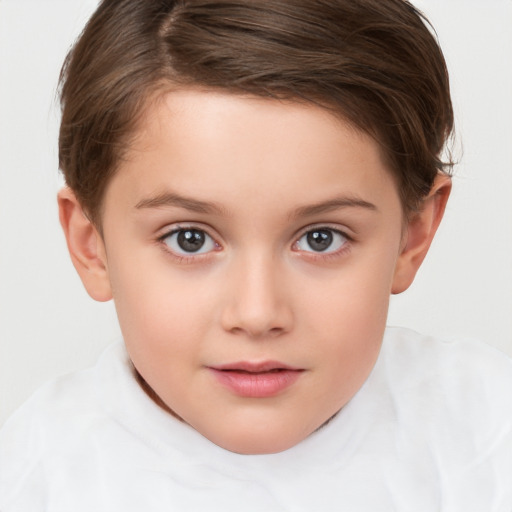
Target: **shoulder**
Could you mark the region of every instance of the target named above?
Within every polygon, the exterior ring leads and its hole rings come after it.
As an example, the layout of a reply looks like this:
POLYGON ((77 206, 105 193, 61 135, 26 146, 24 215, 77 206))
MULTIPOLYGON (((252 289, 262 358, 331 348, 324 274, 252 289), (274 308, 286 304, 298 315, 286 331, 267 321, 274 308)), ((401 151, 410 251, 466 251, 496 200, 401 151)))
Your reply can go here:
POLYGON ((401 328, 387 328, 380 355, 372 373, 362 390, 358 401, 364 422, 358 421, 368 432, 362 450, 374 464, 377 453, 384 462, 386 483, 392 486, 394 494, 414 504, 423 495, 447 505, 450 510, 511 510, 512 494, 510 483, 512 476, 512 362, 508 356, 489 346, 473 341, 445 341, 401 328))
POLYGON ((5 507, 13 500, 18 507, 18 501, 30 499, 27 505, 42 502, 45 492, 44 483, 47 477, 49 469, 55 461, 62 457, 100 424, 105 421, 105 415, 101 403, 101 384, 97 379, 98 368, 94 367, 54 379, 37 390, 6 422, 0 431, 0 508, 5 507))
POLYGON ((512 359, 505 354, 490 346, 474 340, 452 340, 448 341, 420 334, 409 329, 394 327, 387 327, 384 338, 382 356, 385 366, 396 371, 395 375, 402 376, 408 380, 418 383, 427 382, 434 388, 443 388, 446 392, 469 391, 468 386, 477 386, 484 393, 495 393, 493 396, 512 399, 506 389, 502 389, 504 385, 512 383, 512 359))
POLYGON ((381 355, 381 370, 401 420, 410 430, 414 425, 429 438, 445 445, 448 453, 455 454, 458 446, 464 454, 482 454, 494 448, 507 446, 508 456, 512 464, 512 360, 506 355, 488 345, 470 340, 445 341, 401 328, 387 328, 381 355))

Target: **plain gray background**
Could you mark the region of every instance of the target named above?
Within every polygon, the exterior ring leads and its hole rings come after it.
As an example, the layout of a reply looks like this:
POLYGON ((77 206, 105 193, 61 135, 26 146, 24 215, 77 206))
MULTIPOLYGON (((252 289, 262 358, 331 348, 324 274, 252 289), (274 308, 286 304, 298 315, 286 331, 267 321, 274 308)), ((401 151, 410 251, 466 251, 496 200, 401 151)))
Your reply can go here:
MULTIPOLYGON (((0 0, 0 423, 44 381, 54 376, 93 364, 104 346, 119 336, 113 305, 95 303, 85 294, 69 260, 58 222, 55 195, 61 183, 57 168, 58 109, 55 94, 59 69, 68 48, 95 7, 97 0, 0 0)), ((412 289, 392 300, 389 322, 446 338, 478 338, 512 355, 512 0, 422 0, 414 3, 428 15, 436 29, 450 69, 459 143, 455 146, 459 154, 462 140, 464 151, 454 179, 454 190, 443 225, 412 289)))

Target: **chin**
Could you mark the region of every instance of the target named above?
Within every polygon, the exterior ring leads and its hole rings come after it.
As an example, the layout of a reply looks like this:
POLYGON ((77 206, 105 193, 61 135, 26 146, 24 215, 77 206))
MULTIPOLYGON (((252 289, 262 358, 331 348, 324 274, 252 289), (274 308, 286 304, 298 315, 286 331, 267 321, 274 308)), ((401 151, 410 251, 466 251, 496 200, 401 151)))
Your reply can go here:
POLYGON ((236 442, 230 440, 226 443, 215 443, 222 448, 241 455, 258 455, 273 454, 285 451, 298 444, 301 440, 294 442, 286 441, 280 442, 276 442, 276 440, 262 439, 247 439, 247 440, 236 442))
POLYGON ((279 453, 287 450, 298 444, 306 438, 313 430, 305 432, 283 428, 273 428, 267 423, 262 422, 255 428, 251 425, 252 429, 242 425, 237 428, 233 427, 225 431, 212 433, 210 432, 203 434, 211 441, 222 448, 232 452, 244 455, 258 455, 279 453))

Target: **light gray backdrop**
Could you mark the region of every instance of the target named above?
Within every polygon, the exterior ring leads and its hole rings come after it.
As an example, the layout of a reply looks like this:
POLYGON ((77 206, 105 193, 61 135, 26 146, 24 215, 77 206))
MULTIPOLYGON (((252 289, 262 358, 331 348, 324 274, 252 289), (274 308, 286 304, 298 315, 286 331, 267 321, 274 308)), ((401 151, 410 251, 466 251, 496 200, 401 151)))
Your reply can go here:
MULTIPOLYGON (((46 379, 93 363, 104 346, 119 336, 112 304, 95 304, 84 292, 67 255, 64 240, 58 225, 55 195, 61 183, 57 169, 57 149, 58 111, 55 100, 55 90, 60 66, 67 50, 96 5, 97 0, 0 0, 0 423, 46 379)), ((393 298, 389 323, 408 326, 439 336, 477 338, 512 354, 512 0, 422 0, 415 3, 430 17, 436 28, 450 68, 459 142, 463 142, 464 152, 454 180, 454 191, 440 232, 413 287, 403 295, 393 298)))

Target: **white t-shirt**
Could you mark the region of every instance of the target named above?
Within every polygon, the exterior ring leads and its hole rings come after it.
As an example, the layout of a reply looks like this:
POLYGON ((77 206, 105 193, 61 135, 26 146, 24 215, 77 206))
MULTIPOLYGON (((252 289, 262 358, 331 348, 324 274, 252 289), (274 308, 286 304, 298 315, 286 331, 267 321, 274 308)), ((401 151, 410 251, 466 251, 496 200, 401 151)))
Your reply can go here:
POLYGON ((0 511, 5 512, 64 512, 241 511, 456 512, 512 512, 512 361, 492 348, 471 342, 447 343, 403 329, 388 328, 376 366, 362 388, 332 421, 290 450, 272 455, 238 455, 220 448, 161 409, 138 386, 122 343, 109 347, 94 368, 58 379, 39 390, 5 425, 0 434, 0 511))

